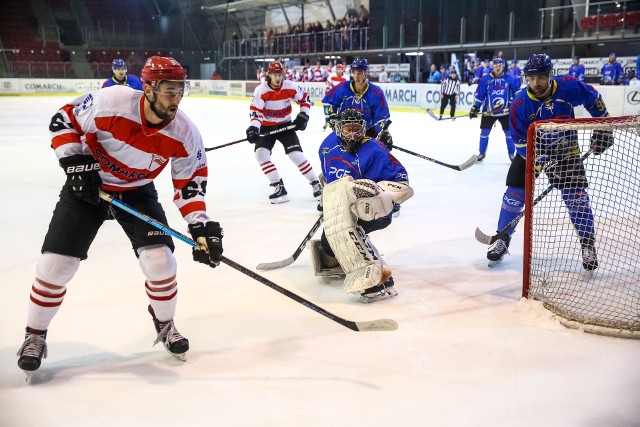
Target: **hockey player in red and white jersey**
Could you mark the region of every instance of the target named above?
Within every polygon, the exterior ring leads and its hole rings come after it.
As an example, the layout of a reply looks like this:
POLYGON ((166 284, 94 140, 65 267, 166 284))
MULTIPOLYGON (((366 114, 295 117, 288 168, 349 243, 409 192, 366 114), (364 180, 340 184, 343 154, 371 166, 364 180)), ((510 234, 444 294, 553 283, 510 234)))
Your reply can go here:
POLYGON ((171 237, 143 221, 121 210, 114 210, 98 196, 101 189, 159 222, 167 223, 167 218, 158 198, 153 181, 169 163, 174 189, 173 201, 184 218, 197 245, 193 249, 193 259, 214 268, 221 261, 223 233, 219 223, 211 220, 206 211, 205 197, 208 169, 202 138, 197 128, 178 107, 188 86, 186 72, 174 58, 151 56, 142 70, 143 92, 119 85, 82 95, 62 107, 50 121, 51 145, 66 175, 66 182, 62 189, 45 237, 30 294, 25 341, 18 353, 18 365, 29 375, 40 367, 42 359, 47 353, 46 336, 49 325, 63 302, 68 283, 73 278, 102 224, 109 219, 116 219, 128 237, 146 280, 144 284, 149 300, 149 309, 157 334, 156 342, 162 343, 169 352, 181 360, 185 360, 190 342, 177 331, 173 321, 177 300, 176 260, 173 254, 174 246, 171 237))
MULTIPOLYGON (((344 68, 343 64, 339 63, 335 67, 335 72, 331 73, 327 79, 325 88, 324 93, 325 95, 334 87, 349 79, 347 77, 344 73, 344 68)), ((325 104, 324 112, 325 114, 325 123, 322 130, 324 130, 328 127, 329 123, 330 112, 331 108, 327 108, 328 104, 325 104)))
POLYGON ((319 199, 321 195, 321 187, 316 174, 303 152, 295 130, 305 131, 309 117, 310 103, 308 93, 302 88, 292 81, 283 79, 283 65, 276 60, 268 65, 266 81, 255 88, 250 108, 250 126, 246 129, 247 140, 255 145, 255 157, 263 172, 273 188, 273 192, 269 197, 272 204, 283 203, 289 201, 286 189, 275 165, 271 162, 271 153, 276 141, 281 142, 288 157, 295 164, 311 185, 313 190, 313 196, 319 199), (291 125, 292 102, 299 103, 300 111, 294 121, 296 128, 267 136, 260 136, 261 131, 265 133, 291 125))
POLYGON ((315 68, 313 70, 313 81, 316 82, 325 82, 328 75, 325 68, 321 66, 321 65, 320 61, 318 61, 315 68))

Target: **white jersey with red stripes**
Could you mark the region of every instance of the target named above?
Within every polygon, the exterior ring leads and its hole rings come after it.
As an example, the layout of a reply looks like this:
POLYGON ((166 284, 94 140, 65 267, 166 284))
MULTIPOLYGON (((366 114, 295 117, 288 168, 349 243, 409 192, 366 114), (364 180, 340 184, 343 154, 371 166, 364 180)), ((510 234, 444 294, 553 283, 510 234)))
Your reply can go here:
POLYGON ((324 82, 326 79, 326 73, 324 69, 320 67, 319 68, 315 68, 313 71, 313 81, 316 82, 324 82))
POLYGON ((342 76, 338 76, 338 74, 334 72, 330 74, 326 81, 326 84, 324 92, 325 94, 331 90, 334 87, 347 80, 348 80, 344 73, 343 72, 342 76))
POLYGON ((52 121, 50 128, 53 148, 58 159, 78 154, 91 155, 99 162, 103 189, 107 191, 125 191, 138 188, 153 181, 170 162, 174 191, 174 202, 187 222, 192 223, 209 221, 206 211, 205 196, 208 172, 206 155, 201 135, 196 127, 182 110, 178 110, 174 119, 151 128, 144 117, 144 93, 124 86, 114 86, 97 91, 83 94, 61 108, 52 121))
POLYGON ((251 126, 255 126, 259 129, 263 126, 270 126, 279 125, 287 122, 291 120, 292 106, 292 101, 298 102, 301 111, 309 115, 310 106, 311 106, 308 93, 294 82, 287 80, 283 80, 280 88, 276 90, 272 89, 266 82, 259 85, 254 91, 253 97, 250 108, 251 126))

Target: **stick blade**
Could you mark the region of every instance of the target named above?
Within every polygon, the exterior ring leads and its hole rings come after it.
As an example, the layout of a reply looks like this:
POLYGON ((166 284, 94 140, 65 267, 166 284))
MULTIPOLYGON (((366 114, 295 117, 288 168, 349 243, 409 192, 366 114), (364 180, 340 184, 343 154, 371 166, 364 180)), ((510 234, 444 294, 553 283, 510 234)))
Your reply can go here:
POLYGON ((372 321, 355 322, 357 331, 392 331, 398 329, 398 325, 396 321, 392 319, 380 319, 372 321))
POLYGON ((488 245, 492 244, 494 242, 494 238, 493 237, 488 235, 483 232, 478 228, 476 228, 475 232, 475 236, 476 240, 483 244, 488 245))
POLYGON ((468 160, 463 163, 459 165, 459 170, 461 170, 461 171, 469 168, 474 165, 478 162, 478 158, 477 155, 473 154, 468 160))
POLYGON ((439 117, 435 115, 431 109, 426 109, 427 113, 433 118, 436 120, 439 120, 439 117))
POLYGON ((290 256, 290 257, 284 260, 274 262, 266 263, 262 263, 257 266, 256 269, 261 271, 277 269, 285 267, 291 265, 295 260, 294 256, 290 256))

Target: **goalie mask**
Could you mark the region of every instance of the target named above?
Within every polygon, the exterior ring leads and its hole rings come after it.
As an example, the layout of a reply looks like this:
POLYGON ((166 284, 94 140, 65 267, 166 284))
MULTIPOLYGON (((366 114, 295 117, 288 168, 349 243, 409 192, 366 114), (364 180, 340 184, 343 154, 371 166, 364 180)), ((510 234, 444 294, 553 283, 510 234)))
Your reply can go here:
POLYGON ((338 119, 335 125, 335 130, 336 134, 340 140, 341 145, 344 150, 351 153, 356 153, 362 143, 366 130, 366 123, 362 114, 362 113, 354 108, 347 108, 339 114, 338 119))

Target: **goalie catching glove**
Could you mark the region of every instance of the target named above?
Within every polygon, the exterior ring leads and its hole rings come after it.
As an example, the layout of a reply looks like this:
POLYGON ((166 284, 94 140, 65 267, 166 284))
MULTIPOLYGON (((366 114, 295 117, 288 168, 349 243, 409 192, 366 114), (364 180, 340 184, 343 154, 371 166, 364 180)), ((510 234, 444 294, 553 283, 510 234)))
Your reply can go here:
POLYGON ((206 223, 189 224, 189 230, 197 245, 193 247, 192 253, 194 261, 206 264, 213 268, 219 265, 223 251, 222 243, 223 231, 218 222, 210 221, 206 223))
POLYGON ((594 153, 594 154, 599 155, 601 154, 614 144, 613 132, 609 130, 593 130, 590 141, 590 146, 594 153))
POLYGON ((102 182, 99 173, 100 167, 98 162, 90 155, 83 155, 78 154, 63 158, 58 161, 68 177, 65 185, 72 196, 91 204, 96 205, 100 202, 99 192, 102 182))

